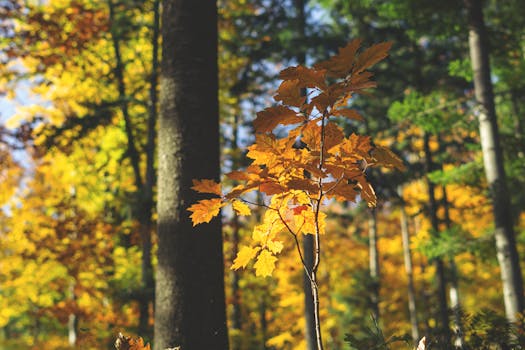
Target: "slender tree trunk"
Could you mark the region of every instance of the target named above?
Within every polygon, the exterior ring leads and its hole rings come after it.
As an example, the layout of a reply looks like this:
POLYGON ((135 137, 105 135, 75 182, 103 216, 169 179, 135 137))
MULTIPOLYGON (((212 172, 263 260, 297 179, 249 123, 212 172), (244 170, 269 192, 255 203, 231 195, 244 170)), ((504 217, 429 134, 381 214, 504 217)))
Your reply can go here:
POLYGON ((379 323, 380 312, 379 311, 379 291, 380 287, 379 276, 380 275, 379 268, 378 234, 377 233, 377 219, 375 209, 371 209, 368 221, 369 245, 369 265, 371 285, 370 296, 371 300, 372 314, 376 322, 379 323))
MULTIPOLYGON (((454 324, 457 337, 454 345, 462 350, 464 345, 463 330, 461 319, 461 308, 459 290, 458 276, 457 267, 455 261, 455 259, 452 255, 449 259, 450 279, 450 291, 449 289, 450 303, 454 316, 454 324)), ((452 228, 452 222, 450 218, 448 197, 446 189, 446 185, 442 187, 443 194, 442 203, 443 203, 445 224, 447 229, 452 228)))
POLYGON ((155 0, 153 4, 154 18, 152 38, 152 70, 150 78, 147 130, 146 159, 146 174, 144 183, 140 168, 140 157, 135 142, 132 123, 129 113, 124 76, 125 67, 121 55, 121 39, 114 24, 116 16, 113 0, 108 0, 110 19, 112 23, 111 34, 116 63, 114 71, 119 93, 120 107, 124 119, 127 138, 127 151, 133 169, 137 191, 137 205, 134 216, 139 222, 139 232, 141 240, 141 290, 137 297, 139 304, 139 318, 138 333, 145 338, 151 338, 151 331, 149 326, 150 306, 154 297, 154 284, 151 254, 151 234, 153 230, 152 216, 154 203, 153 196, 153 189, 155 182, 154 164, 157 112, 158 61, 158 42, 160 27, 160 0, 155 0))
POLYGON ((491 77, 489 57, 488 41, 484 23, 482 4, 481 0, 464 0, 468 12, 469 28, 469 44, 474 80, 475 94, 478 104, 477 111, 480 128, 480 136, 486 177, 488 183, 493 205, 495 232, 495 237, 498 259, 503 287, 505 309, 508 320, 517 321, 517 314, 524 310, 523 283, 512 218, 512 211, 503 164, 503 155, 500 145, 498 128, 491 77))
MULTIPOLYGON (((312 284, 310 278, 306 272, 303 275, 304 305, 305 309, 305 335, 307 346, 307 350, 313 350, 317 348, 315 314, 315 306, 313 300, 312 284)), ((305 39, 306 20, 305 9, 305 0, 294 0, 294 4, 296 11, 297 40, 296 45, 302 45, 305 39)), ((303 256, 307 271, 311 273, 314 263, 314 235, 307 235, 303 237, 303 256)), ((306 52, 299 48, 299 51, 297 55, 297 64, 304 65, 306 61, 306 52)), ((302 94, 306 96, 307 90, 303 89, 302 94)))
POLYGON ((215 1, 193 0, 163 0, 162 24, 162 54, 160 84, 159 164, 158 185, 158 263, 156 276, 155 323, 155 350, 179 346, 184 350, 201 349, 227 350, 228 346, 224 296, 224 281, 222 239, 220 219, 216 218, 209 224, 193 227, 186 208, 202 197, 191 189, 193 179, 219 179, 219 140, 217 54, 217 9, 215 1))
MULTIPOLYGON (((68 343, 71 347, 75 347, 77 345, 78 333, 78 315, 74 312, 69 314, 68 319, 68 343)), ((71 283, 69 287, 69 296, 72 301, 76 300, 75 290, 74 292, 75 283, 71 283)))
MULTIPOLYGON (((232 299, 233 308, 232 313, 232 328, 240 332, 242 328, 241 306, 240 287, 239 289, 240 271, 238 270, 231 270, 231 277, 232 299)), ((239 250, 240 237, 239 232, 240 228, 238 215, 234 215, 232 219, 232 240, 231 263, 233 264, 234 259, 236 258, 239 250)), ((239 117, 236 113, 234 117, 232 146, 231 144, 232 154, 238 154, 239 146, 238 142, 239 126, 239 117)), ((240 347, 240 343, 236 341, 231 344, 232 350, 238 350, 240 347)), ((238 160, 234 157, 232 161, 234 168, 237 168, 238 160)))
POLYGON ((158 60, 160 25, 160 0, 154 0, 153 5, 154 17, 152 37, 152 69, 150 77, 148 116, 147 129, 146 160, 146 172, 145 181, 140 198, 142 211, 139 215, 141 240, 142 256, 141 280, 143 292, 142 299, 140 303, 140 311, 138 332, 143 336, 152 336, 149 325, 150 307, 154 299, 154 283, 152 261, 151 255, 152 243, 151 235, 154 228, 152 219, 154 202, 153 193, 155 182, 155 171, 154 166, 156 135, 156 124, 158 117, 157 107, 158 97, 157 91, 158 85, 158 81, 159 59, 158 60))
POLYGON ((511 99, 513 112, 515 120, 514 126, 515 128, 515 135, 518 140, 520 148, 519 153, 518 152, 519 157, 523 157, 525 153, 525 128, 522 115, 520 109, 519 98, 519 94, 514 88, 511 92, 511 99))
POLYGON ((398 192, 401 199, 400 212, 400 222, 403 246, 403 252, 405 269, 407 276, 408 286, 408 304, 412 338, 415 345, 417 345, 420 339, 418 323, 416 299, 416 295, 413 278, 413 273, 412 258, 410 248, 410 243, 408 217, 405 208, 405 204, 403 200, 403 187, 399 185, 398 192))
MULTIPOLYGON (((434 263, 436 270, 437 293, 439 309, 438 312, 439 328, 440 326, 439 332, 442 343, 447 349, 451 347, 451 335, 449 325, 448 310, 447 293, 446 288, 445 267, 442 258, 435 258, 434 263)), ((429 201, 429 212, 433 233, 435 236, 439 231, 439 221, 437 211, 438 210, 437 203, 435 196, 435 187, 434 185, 427 176, 426 178, 429 201)), ((425 132, 424 139, 425 165, 425 169, 427 174, 434 170, 434 165, 430 148, 430 135, 425 132)))

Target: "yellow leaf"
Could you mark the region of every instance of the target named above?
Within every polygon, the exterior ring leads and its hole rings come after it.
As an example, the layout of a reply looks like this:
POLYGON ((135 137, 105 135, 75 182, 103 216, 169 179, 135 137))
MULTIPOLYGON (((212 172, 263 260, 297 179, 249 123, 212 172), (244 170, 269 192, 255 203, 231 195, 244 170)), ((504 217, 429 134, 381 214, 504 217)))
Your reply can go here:
POLYGON ((213 199, 208 199, 202 200, 191 206, 188 210, 192 213, 190 217, 192 220, 194 226, 201 223, 206 223, 211 221, 211 219, 219 214, 221 208, 225 205, 220 198, 215 198, 213 199))
POLYGON ((260 250, 262 248, 258 247, 251 247, 245 246, 241 248, 241 249, 238 253, 236 258, 234 261, 233 266, 232 264, 231 269, 235 270, 246 267, 249 262, 253 259, 260 250))
POLYGON ((251 214, 251 211, 248 205, 240 201, 236 200, 234 202, 233 200, 232 206, 235 212, 239 215, 247 216, 251 214))
POLYGON ((206 193, 215 194, 220 196, 222 195, 221 188, 221 184, 216 182, 213 180, 207 179, 199 180, 193 179, 193 185, 191 188, 196 191, 202 193, 206 193))
POLYGON ((256 272, 256 276, 260 276, 264 277, 267 276, 271 276, 272 273, 275 267, 275 263, 277 259, 271 252, 267 250, 263 250, 259 255, 255 264, 254 265, 256 272))
POLYGON ((284 247, 283 242, 281 241, 275 240, 271 240, 271 239, 267 241, 266 245, 269 250, 273 253, 276 254, 280 253, 284 247))

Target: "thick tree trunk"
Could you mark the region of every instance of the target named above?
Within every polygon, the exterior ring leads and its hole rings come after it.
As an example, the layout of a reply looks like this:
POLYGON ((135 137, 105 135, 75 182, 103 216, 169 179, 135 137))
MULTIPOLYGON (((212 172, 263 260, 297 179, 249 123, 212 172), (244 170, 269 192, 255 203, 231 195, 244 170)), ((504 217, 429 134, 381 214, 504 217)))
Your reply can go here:
POLYGON ((193 227, 186 208, 201 197, 191 190, 192 180, 205 178, 219 180, 219 143, 217 53, 217 8, 215 2, 200 0, 163 0, 162 31, 162 55, 160 87, 159 163, 158 186, 158 264, 156 276, 155 325, 155 350, 179 346, 184 350, 199 349, 227 350, 228 346, 224 297, 224 282, 222 243, 220 219, 216 218, 211 223, 193 227))
MULTIPOLYGON (((448 309, 445 272, 445 267, 442 258, 435 258, 434 263, 436 270, 437 294, 439 307, 438 312, 439 334, 443 345, 447 350, 451 345, 451 334, 449 326, 448 309)), ((439 232, 439 221, 437 211, 438 210, 437 203, 435 196, 435 187, 434 185, 427 176, 426 181, 429 200, 429 212, 433 233, 436 234, 439 232)), ((424 139, 425 165, 425 170, 427 174, 434 170, 434 165, 429 143, 430 135, 425 132, 424 139)))
POLYGON ((478 104, 477 112, 479 122, 481 143, 486 177, 489 186, 493 207, 497 256, 500 267, 506 315, 510 321, 517 321, 517 313, 524 311, 523 283, 512 220, 512 211, 503 164, 503 156, 499 139, 497 119, 495 108, 490 68, 488 42, 484 23, 482 5, 481 0, 464 0, 468 12, 469 28, 469 44, 474 80, 475 94, 478 104))
POLYGON ((375 321, 379 323, 380 312, 379 311, 379 290, 380 286, 379 277, 380 274, 379 269, 379 255, 378 246, 377 223, 377 219, 375 209, 370 211, 370 216, 368 222, 369 244, 369 265, 371 285, 370 295, 371 301, 372 314, 375 320, 375 321))
POLYGON ((402 186, 399 185, 398 192, 401 199, 400 214, 400 222, 403 246, 403 251, 405 270, 407 275, 408 299, 408 304, 412 338, 415 345, 417 345, 420 339, 417 314, 416 295, 413 278, 413 271, 412 258, 410 248, 410 242, 408 218, 405 208, 405 204, 403 200, 403 191, 402 186))

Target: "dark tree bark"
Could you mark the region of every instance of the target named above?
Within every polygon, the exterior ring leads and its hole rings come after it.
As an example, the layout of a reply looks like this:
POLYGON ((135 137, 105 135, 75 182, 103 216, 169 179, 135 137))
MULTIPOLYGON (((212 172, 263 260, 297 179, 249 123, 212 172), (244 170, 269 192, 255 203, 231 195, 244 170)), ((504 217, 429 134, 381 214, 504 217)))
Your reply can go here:
POLYGON ((186 208, 202 197, 191 189, 193 179, 211 178, 219 180, 219 138, 217 58, 217 7, 214 1, 180 0, 163 0, 162 29, 162 52, 160 86, 159 164, 158 183, 158 264, 156 276, 155 337, 154 350, 180 346, 183 350, 208 349, 227 350, 228 344, 224 297, 224 282, 222 240, 220 220, 215 218, 211 223, 193 227, 186 208))
POLYGON ((492 200, 495 229, 495 239, 497 251, 497 256, 500 267, 506 315, 510 321, 516 321, 518 313, 524 310, 523 282, 512 219, 512 212, 503 163, 503 155, 501 150, 490 68, 488 42, 485 27, 481 0, 463 0, 468 11, 469 34, 469 44, 474 80, 475 94, 478 104, 477 112, 478 116, 485 172, 492 200))
MULTIPOLYGON (((438 301, 438 310, 439 334, 442 343, 445 347, 447 349, 451 347, 451 334, 449 325, 447 296, 445 272, 445 267, 442 258, 435 258, 434 263, 436 270, 437 293, 438 301)), ((426 178, 429 201, 429 214, 434 235, 439 232, 439 220, 437 212, 438 210, 437 202, 435 196, 435 186, 427 176, 426 178)), ((425 166, 425 170, 427 174, 434 170, 435 170, 429 143, 430 135, 425 132, 424 137, 425 166)))

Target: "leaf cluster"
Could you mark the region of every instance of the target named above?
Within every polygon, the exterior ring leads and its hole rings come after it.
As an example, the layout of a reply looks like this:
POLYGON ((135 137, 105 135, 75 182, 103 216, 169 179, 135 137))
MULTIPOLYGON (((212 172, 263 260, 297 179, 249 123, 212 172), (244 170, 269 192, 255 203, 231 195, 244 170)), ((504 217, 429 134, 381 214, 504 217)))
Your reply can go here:
POLYGON ((273 271, 277 255, 283 248, 283 242, 279 237, 279 233, 286 232, 292 235, 297 243, 298 234, 323 234, 326 215, 319 210, 324 200, 355 201, 360 197, 371 207, 376 206, 376 195, 365 175, 367 167, 380 165, 390 168, 403 169, 403 163, 395 154, 385 147, 372 145, 370 137, 354 134, 345 137, 343 129, 334 121, 340 118, 360 121, 364 118, 354 109, 349 108, 349 102, 354 95, 376 86, 371 73, 367 69, 386 57, 391 43, 381 43, 360 51, 361 40, 354 40, 339 50, 338 54, 309 68, 301 65, 287 68, 280 72, 281 83, 274 98, 279 104, 260 111, 253 123, 256 133, 256 141, 248 150, 247 156, 252 162, 244 171, 236 170, 226 174, 227 179, 241 183, 223 194, 220 184, 210 180, 195 180, 193 189, 199 192, 219 196, 211 199, 203 199, 189 208, 194 225, 207 222, 219 214, 221 208, 230 203, 237 215, 250 215, 251 211, 247 204, 262 205, 267 208, 261 224, 255 227, 252 236, 255 245, 241 248, 232 269, 244 267, 255 258, 256 275, 269 276, 273 271), (246 199, 248 193, 256 190, 264 193, 269 200, 269 204, 254 203, 246 199), (278 126, 286 131, 285 136, 275 136, 278 126))

